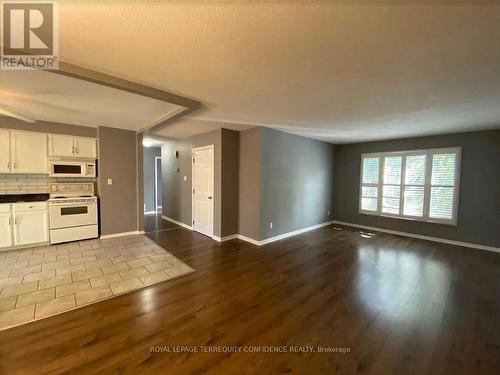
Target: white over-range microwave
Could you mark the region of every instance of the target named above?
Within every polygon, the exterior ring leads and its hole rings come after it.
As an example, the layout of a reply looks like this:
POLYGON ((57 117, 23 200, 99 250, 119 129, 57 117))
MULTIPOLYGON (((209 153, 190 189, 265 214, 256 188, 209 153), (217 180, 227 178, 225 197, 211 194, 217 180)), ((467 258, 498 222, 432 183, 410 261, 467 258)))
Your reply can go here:
POLYGON ((64 160, 62 159, 56 160, 52 159, 54 160, 49 160, 49 177, 76 177, 91 178, 96 177, 96 164, 95 160, 64 160))

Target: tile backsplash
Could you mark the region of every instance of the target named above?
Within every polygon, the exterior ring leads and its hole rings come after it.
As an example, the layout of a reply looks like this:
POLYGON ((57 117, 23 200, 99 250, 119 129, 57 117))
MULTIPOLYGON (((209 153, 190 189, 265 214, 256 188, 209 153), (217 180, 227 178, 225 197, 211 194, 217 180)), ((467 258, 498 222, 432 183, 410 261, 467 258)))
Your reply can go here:
POLYGON ((49 193, 49 183, 60 182, 93 182, 95 183, 96 179, 76 179, 72 178, 68 179, 66 178, 62 179, 50 178, 46 175, 34 174, 0 174, 0 195, 13 194, 40 194, 49 193))
POLYGON ((11 194, 30 194, 35 193, 41 194, 49 192, 49 183, 56 180, 52 179, 45 175, 32 175, 10 174, 0 174, 0 195, 11 194))

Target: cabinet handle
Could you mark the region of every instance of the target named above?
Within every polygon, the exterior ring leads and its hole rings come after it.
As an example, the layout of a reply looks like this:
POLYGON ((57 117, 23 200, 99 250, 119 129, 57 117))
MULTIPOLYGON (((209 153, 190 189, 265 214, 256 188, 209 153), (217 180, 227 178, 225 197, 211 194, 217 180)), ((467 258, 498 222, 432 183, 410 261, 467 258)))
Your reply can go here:
POLYGON ((10 166, 11 164, 9 160, 7 163, 7 167, 10 171, 10 166))
POLYGON ((13 165, 15 170, 16 168, 17 170, 17 161, 14 161, 13 165))
POLYGON ((78 147, 76 147, 75 149, 76 151, 77 156, 79 152, 78 150, 78 147))
POLYGON ((15 219, 15 223, 16 225, 19 224, 19 219, 16 215, 15 219))
POLYGON ((9 217, 9 223, 8 221, 9 226, 12 226, 12 217, 9 217))

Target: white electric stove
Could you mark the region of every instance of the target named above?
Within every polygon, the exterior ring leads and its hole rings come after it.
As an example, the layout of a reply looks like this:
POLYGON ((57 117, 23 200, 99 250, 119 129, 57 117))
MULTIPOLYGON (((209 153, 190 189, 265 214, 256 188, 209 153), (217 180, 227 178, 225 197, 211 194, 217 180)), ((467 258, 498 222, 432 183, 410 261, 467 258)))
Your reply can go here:
POLYGON ((94 193, 94 182, 89 182, 79 183, 51 183, 50 186, 49 210, 50 214, 50 240, 51 244, 73 241, 98 237, 98 227, 97 198, 94 193))

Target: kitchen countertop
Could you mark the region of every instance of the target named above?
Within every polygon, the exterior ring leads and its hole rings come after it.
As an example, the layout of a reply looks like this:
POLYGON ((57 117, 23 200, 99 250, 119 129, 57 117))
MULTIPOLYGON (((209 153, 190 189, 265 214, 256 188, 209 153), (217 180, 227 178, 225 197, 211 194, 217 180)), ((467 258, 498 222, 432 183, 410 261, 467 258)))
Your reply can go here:
POLYGON ((8 194, 4 195, 0 195, 0 204, 3 203, 29 202, 46 201, 49 199, 49 194, 8 194))

